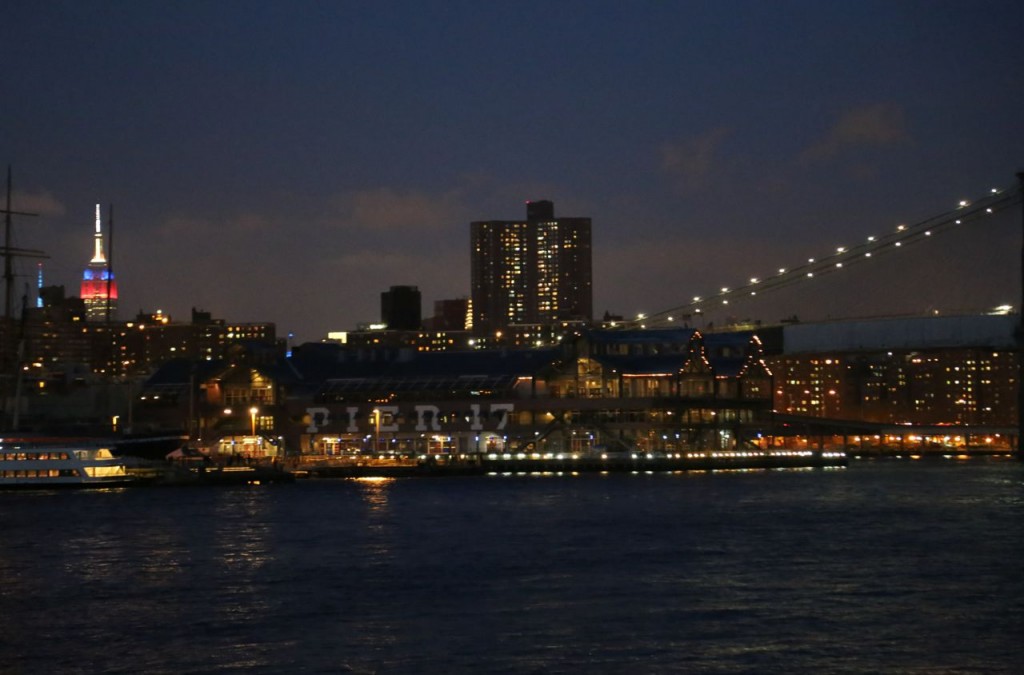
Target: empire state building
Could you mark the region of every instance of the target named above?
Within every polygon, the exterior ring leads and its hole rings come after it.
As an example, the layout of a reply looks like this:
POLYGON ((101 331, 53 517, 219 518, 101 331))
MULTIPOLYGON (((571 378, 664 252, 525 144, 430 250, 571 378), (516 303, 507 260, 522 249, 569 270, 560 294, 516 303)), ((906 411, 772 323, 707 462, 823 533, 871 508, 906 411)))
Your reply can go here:
POLYGON ((112 273, 110 264, 104 254, 103 245, 103 236, 101 230, 101 220, 100 205, 96 204, 95 216, 94 254, 83 274, 80 292, 80 296, 84 301, 86 312, 86 319, 90 321, 104 321, 115 316, 118 296, 117 285, 112 273))

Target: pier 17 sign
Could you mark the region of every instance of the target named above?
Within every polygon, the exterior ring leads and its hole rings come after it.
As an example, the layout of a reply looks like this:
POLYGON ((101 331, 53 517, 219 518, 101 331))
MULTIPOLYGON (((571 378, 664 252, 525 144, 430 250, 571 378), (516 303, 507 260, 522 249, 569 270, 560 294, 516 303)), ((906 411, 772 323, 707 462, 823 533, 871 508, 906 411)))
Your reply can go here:
POLYGON ((369 408, 365 406, 349 406, 340 408, 316 407, 305 407, 306 433, 326 432, 358 434, 377 431, 390 433, 405 432, 456 431, 462 429, 473 431, 504 431, 515 408, 514 403, 473 403, 459 411, 442 411, 440 406, 432 404, 418 404, 409 406, 379 405, 369 408))

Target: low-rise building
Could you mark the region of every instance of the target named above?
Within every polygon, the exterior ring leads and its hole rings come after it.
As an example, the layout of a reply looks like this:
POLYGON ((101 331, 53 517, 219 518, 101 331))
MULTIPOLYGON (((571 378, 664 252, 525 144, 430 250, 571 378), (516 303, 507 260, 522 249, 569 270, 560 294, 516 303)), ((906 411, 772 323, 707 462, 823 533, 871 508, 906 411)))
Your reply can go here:
POLYGON ((788 325, 776 329, 778 349, 766 359, 774 375, 775 407, 781 413, 892 424, 1000 426, 1011 427, 1017 424, 1017 389, 1019 385, 1019 354, 1015 337, 1020 317, 1005 315, 899 318, 788 325))

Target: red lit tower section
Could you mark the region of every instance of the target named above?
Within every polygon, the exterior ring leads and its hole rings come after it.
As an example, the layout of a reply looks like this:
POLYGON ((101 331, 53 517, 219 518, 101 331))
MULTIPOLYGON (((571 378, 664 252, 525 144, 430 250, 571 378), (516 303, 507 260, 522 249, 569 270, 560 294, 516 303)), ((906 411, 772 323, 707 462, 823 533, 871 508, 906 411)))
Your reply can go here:
POLYGON ((80 290, 80 296, 84 301, 87 321, 105 321, 108 317, 113 318, 116 312, 118 294, 116 281, 111 270, 103 249, 103 238, 101 230, 101 222, 100 205, 96 205, 94 243, 94 254, 83 274, 80 290))

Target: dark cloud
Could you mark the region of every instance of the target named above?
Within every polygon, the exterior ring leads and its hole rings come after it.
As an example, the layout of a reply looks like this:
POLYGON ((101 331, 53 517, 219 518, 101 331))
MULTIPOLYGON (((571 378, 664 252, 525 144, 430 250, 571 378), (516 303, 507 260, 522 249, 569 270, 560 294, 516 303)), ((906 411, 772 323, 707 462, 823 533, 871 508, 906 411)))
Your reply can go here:
POLYGON ((804 150, 800 158, 807 162, 831 159, 849 149, 861 147, 883 147, 903 144, 910 140, 905 119, 905 112, 902 106, 892 103, 874 103, 849 110, 842 114, 829 131, 825 137, 804 150))

